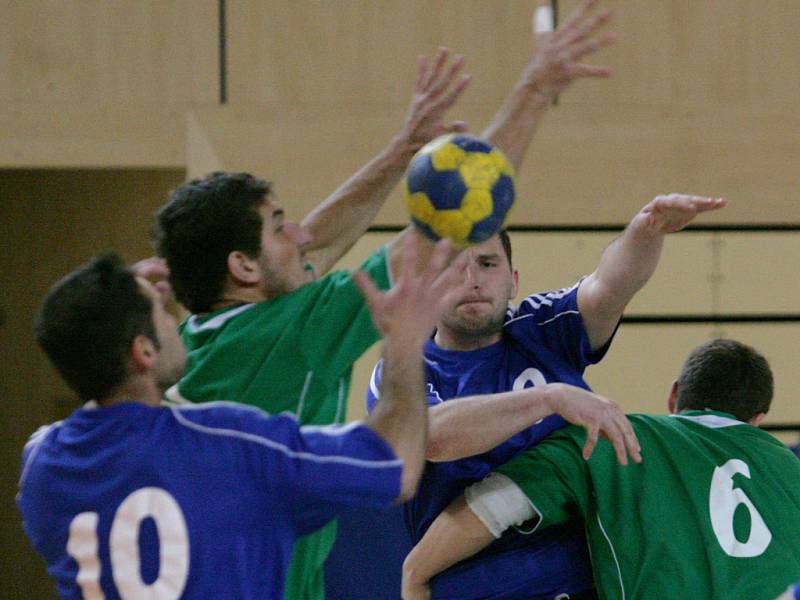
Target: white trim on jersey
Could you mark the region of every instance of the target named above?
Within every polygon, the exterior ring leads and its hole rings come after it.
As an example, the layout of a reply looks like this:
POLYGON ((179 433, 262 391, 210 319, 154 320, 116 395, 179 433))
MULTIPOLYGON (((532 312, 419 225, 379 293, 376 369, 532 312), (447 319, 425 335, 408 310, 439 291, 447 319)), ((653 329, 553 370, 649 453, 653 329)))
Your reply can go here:
POLYGON ((614 560, 618 575, 621 592, 621 600, 625 600, 626 596, 620 566, 615 549, 602 523, 598 511, 597 516, 597 521, 601 531, 607 542, 612 553, 612 556, 614 560))
POLYGON ((169 406, 172 405, 179 405, 192 404, 191 402, 180 394, 179 388, 179 384, 175 384, 167 389, 162 400, 162 404, 169 406))
POLYGON ((532 294, 523 300, 523 304, 529 304, 533 310, 540 308, 543 305, 548 306, 552 305, 553 301, 564 297, 578 287, 583 280, 583 278, 576 283, 568 288, 563 288, 559 290, 548 292, 544 294, 532 294))
POLYGON ((333 436, 341 435, 347 433, 365 424, 361 421, 354 421, 350 423, 342 425, 337 424, 331 425, 309 425, 301 426, 300 429, 305 433, 319 433, 324 435, 333 436))
POLYGON ((191 315, 187 321, 186 327, 192 333, 218 328, 231 318, 240 314, 256 306, 254 303, 239 306, 216 316, 210 319, 201 325, 197 325, 198 315, 191 315))
POLYGON ((45 440, 49 433, 63 424, 63 421, 58 421, 49 425, 42 426, 33 433, 24 447, 26 449, 32 447, 22 469, 18 484, 20 494, 30 466, 33 462, 41 447, 41 443, 45 440))
POLYGON ((537 326, 542 326, 550 323, 554 321, 563 316, 572 314, 576 315, 580 315, 580 312, 577 310, 568 310, 557 314, 550 318, 542 322, 536 323, 537 326))
MULTIPOLYGON (((169 409, 180 425, 208 435, 233 438, 257 444, 279 452, 290 458, 320 463, 336 463, 371 469, 394 468, 403 466, 403 461, 399 459, 387 460, 368 460, 339 455, 332 455, 322 456, 307 452, 298 452, 279 442, 257 434, 226 428, 218 428, 199 424, 187 419, 181 412, 185 410, 197 410, 201 406, 192 407, 170 407, 169 409)), ((334 430, 325 434, 329 435, 341 435, 350 431, 349 426, 329 426, 334 430)), ((210 408, 209 404, 227 404, 223 403, 207 403, 201 407, 210 408)))
POLYGON ((714 414, 702 415, 683 415, 677 414, 672 416, 678 418, 690 420, 698 423, 710 428, 721 428, 739 425, 744 425, 747 423, 734 419, 714 414))
POLYGON ((313 371, 308 371, 305 379, 296 411, 297 418, 300 419, 302 411, 304 406, 305 398, 309 388, 310 384, 311 377, 313 376, 313 371))
POLYGON ((499 538, 507 528, 514 526, 519 526, 535 517, 539 517, 533 529, 523 531, 518 529, 519 533, 528 534, 534 532, 542 521, 542 514, 537 508, 515 483, 508 477, 499 473, 492 473, 483 480, 468 487, 465 491, 465 498, 468 506, 495 538, 499 538))
POLYGON ((369 386, 371 392, 377 401, 380 399, 380 390, 376 380, 379 369, 380 366, 382 368, 383 360, 381 357, 373 369, 370 379, 369 386))
POLYGON ((345 396, 344 392, 345 388, 345 381, 343 377, 339 379, 338 389, 337 408, 334 418, 334 424, 339 424, 343 418, 343 409, 345 402, 344 403, 345 396))

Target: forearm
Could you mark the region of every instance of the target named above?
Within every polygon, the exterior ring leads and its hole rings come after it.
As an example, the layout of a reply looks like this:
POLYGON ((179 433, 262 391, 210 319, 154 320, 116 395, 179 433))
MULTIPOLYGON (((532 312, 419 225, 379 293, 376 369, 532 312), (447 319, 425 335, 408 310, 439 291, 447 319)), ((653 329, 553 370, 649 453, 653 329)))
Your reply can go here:
POLYGON ((427 584, 434 576, 460 561, 473 555, 491 543, 494 537, 467 505, 463 495, 443 511, 433 522, 422 539, 412 550, 404 561, 403 570, 403 591, 427 584))
POLYGON ((367 420, 367 424, 386 440, 404 464, 403 469, 401 494, 399 500, 404 501, 414 495, 424 466, 425 443, 427 435, 428 423, 424 389, 424 373, 421 351, 412 344, 387 339, 384 344, 384 364, 381 398, 367 420))
POLYGON ((628 303, 652 276, 658 264, 662 251, 664 239, 663 233, 649 231, 642 225, 643 219, 638 214, 622 234, 608 246, 601 257, 597 268, 587 282, 596 296, 593 300, 593 309, 612 315, 620 315, 628 303))
POLYGON ((310 212, 302 222, 312 236, 312 241, 307 250, 308 257, 318 274, 324 274, 340 259, 365 232, 395 186, 401 178, 415 148, 403 137, 398 135, 377 155, 360 169, 318 206, 310 212))
POLYGON ((538 90, 536 82, 530 80, 526 71, 523 77, 514 87, 481 136, 501 149, 514 166, 515 170, 519 171, 528 148, 546 111, 552 103, 552 98, 543 94, 538 90))
POLYGON ((430 428, 426 454, 427 459, 433 461, 448 461, 487 452, 521 431, 553 413, 548 396, 549 386, 538 386, 522 390, 452 399, 428 409, 430 428))

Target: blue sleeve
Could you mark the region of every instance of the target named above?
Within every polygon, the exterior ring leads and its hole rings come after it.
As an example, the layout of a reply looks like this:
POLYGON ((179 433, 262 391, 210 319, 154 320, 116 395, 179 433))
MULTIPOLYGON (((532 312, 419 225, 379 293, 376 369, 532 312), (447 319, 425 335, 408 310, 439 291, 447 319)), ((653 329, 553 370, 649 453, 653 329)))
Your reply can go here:
POLYGON ((542 346, 561 356, 565 361, 580 371, 601 360, 609 348, 614 334, 604 346, 593 352, 577 302, 578 289, 582 280, 571 287, 555 291, 533 294, 523 300, 506 324, 517 323, 514 329, 524 331, 523 338, 528 338, 533 346, 542 346))
MULTIPOLYGON (((365 395, 367 412, 371 412, 380 398, 382 377, 383 359, 380 359, 376 364, 371 375, 369 384, 365 395)), ((431 374, 430 370, 426 368, 426 401, 428 406, 432 406, 444 402, 441 398, 430 381, 431 374)))
POLYGON ((403 463, 384 440, 370 428, 359 422, 322 427, 312 426, 301 427, 292 414, 270 416, 254 408, 220 403, 215 419, 208 411, 174 408, 183 418, 197 422, 195 415, 200 415, 206 429, 212 424, 217 433, 241 440, 244 461, 251 465, 264 492, 266 506, 279 500, 290 516, 297 532, 301 535, 316 530, 335 515, 336 511, 346 507, 384 508, 390 505, 400 494, 403 463))
POLYGON ((800 582, 796 583, 798 584, 795 584, 792 590, 793 592, 793 596, 795 600, 800 600, 800 582))

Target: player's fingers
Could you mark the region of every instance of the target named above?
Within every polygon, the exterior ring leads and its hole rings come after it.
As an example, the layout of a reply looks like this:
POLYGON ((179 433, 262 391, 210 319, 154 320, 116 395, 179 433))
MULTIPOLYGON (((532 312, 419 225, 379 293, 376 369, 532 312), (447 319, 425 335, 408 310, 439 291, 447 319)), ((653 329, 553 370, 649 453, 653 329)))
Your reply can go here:
POLYGON ((442 133, 461 133, 469 131, 469 125, 464 121, 458 120, 442 126, 442 133))
MULTIPOLYGON (((450 263, 448 267, 438 276, 431 286, 432 294, 441 296, 451 287, 459 284, 463 279, 463 273, 469 259, 467 251, 460 251, 450 263)), ((459 251, 457 249, 453 249, 451 254, 459 251)))
POLYGON ((363 271, 357 270, 352 273, 353 280, 364 297, 371 312, 375 306, 377 299, 380 297, 380 293, 368 275, 363 271))
POLYGON ((425 88, 428 71, 428 66, 429 60, 427 55, 420 55, 417 64, 417 70, 415 86, 414 88, 415 92, 421 92, 425 88))
POLYGON ((628 455, 632 458, 635 463, 642 463, 641 450, 641 446, 637 437, 627 417, 624 417, 624 422, 622 425, 622 429, 624 437, 624 440, 628 455))
POLYGON ((431 85, 437 81, 441 73, 443 67, 449 55, 449 49, 441 46, 438 50, 433 62, 433 67, 429 70, 423 86, 423 91, 426 91, 431 85))
POLYGON ((415 276, 417 270, 418 244, 423 243, 427 243, 423 239, 423 234, 414 227, 406 231, 403 243, 403 249, 401 262, 399 276, 394 287, 398 287, 411 279, 415 276))
POLYGON ((599 426, 594 424, 588 428, 586 441, 584 445, 582 454, 584 459, 587 460, 591 457, 597 443, 599 434, 599 426))
POLYGON ((725 207, 727 204, 727 199, 723 198, 704 198, 706 197, 697 199, 693 203, 694 207, 697 212, 704 212, 712 210, 716 210, 725 207))
POLYGON ((614 43, 618 38, 617 32, 608 32, 599 37, 587 40, 577 43, 565 50, 570 59, 574 61, 582 58, 614 43))
POLYGON ((607 78, 612 76, 614 72, 612 68, 604 66, 597 66, 579 63, 570 69, 569 74, 571 78, 607 78))
POLYGON ((628 463, 626 452, 626 448, 624 439, 624 435, 617 423, 612 421, 604 427, 604 431, 605 435, 613 445, 618 461, 620 465, 627 465, 628 463))
POLYGON ((608 22, 611 18, 612 14, 611 10, 607 9, 597 13, 586 19, 564 34, 564 39, 559 41, 562 43, 574 43, 582 41, 608 22))
POLYGON ((471 80, 471 76, 467 74, 461 76, 455 85, 454 85, 435 103, 434 108, 435 111, 443 111, 453 105, 469 84, 471 80))
MULTIPOLYGON (((432 97, 436 97, 442 93, 455 79, 457 75, 464 63, 464 58, 461 54, 454 57, 454 58, 449 68, 445 74, 433 82, 431 86, 429 86, 429 95, 432 97)), ((460 85, 464 84, 463 80, 459 80, 456 85, 460 85)))
POLYGON ((430 257, 427 267, 424 273, 424 279, 423 284, 429 287, 434 284, 436 280, 449 265, 452 259, 454 250, 452 243, 449 239, 442 239, 437 242, 433 252, 430 257))
POLYGON ((583 20, 590 12, 593 6, 597 4, 599 0, 585 0, 579 7, 572 12, 558 29, 558 31, 568 34, 572 32, 583 20))

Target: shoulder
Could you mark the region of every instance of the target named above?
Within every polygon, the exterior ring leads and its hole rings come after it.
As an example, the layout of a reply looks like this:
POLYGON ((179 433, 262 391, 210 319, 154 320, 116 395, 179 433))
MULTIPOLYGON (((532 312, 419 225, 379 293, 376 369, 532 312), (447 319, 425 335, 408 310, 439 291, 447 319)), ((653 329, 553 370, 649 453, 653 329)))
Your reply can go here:
POLYGON ((209 436, 238 443, 253 444, 268 446, 286 441, 300 428, 295 417, 287 412, 276 415, 270 415, 255 407, 231 402, 209 402, 200 404, 176 405, 168 408, 179 425, 201 436, 209 436))
POLYGON ((577 292, 582 279, 571 286, 557 290, 535 293, 528 296, 521 302, 517 308, 512 309, 509 313, 506 325, 522 320, 530 320, 531 324, 543 325, 552 320, 571 314, 579 314, 577 303, 577 292))
POLYGON ((30 437, 23 448, 21 473, 19 481, 19 488, 22 488, 30 470, 35 463, 37 456, 42 448, 46 445, 52 434, 58 430, 62 425, 64 421, 59 421, 54 423, 40 427, 30 437))

